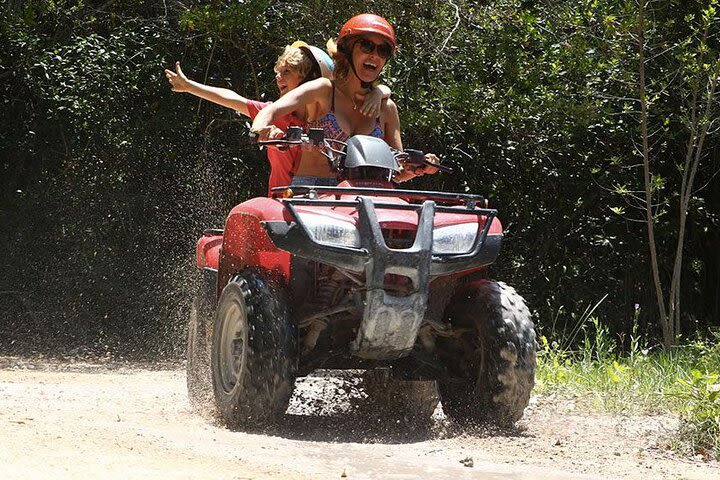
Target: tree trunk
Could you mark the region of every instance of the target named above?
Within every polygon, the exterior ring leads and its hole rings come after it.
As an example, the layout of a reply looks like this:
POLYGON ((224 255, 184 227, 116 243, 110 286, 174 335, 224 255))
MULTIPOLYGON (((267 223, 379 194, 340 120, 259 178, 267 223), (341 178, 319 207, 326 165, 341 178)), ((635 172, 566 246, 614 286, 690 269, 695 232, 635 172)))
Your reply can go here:
MULTIPOLYGON (((669 321, 673 322, 675 338, 680 332, 680 291, 684 243, 687 219, 687 214, 693 194, 694 181, 701 158, 704 142, 709 126, 717 83, 718 74, 720 74, 720 60, 717 60, 710 75, 708 97, 703 115, 690 125, 690 139, 687 158, 692 159, 690 163, 686 162, 686 170, 683 174, 683 183, 681 191, 678 234, 669 300, 669 321), (697 146, 694 145, 697 138, 697 146)), ((696 111, 696 102, 692 105, 693 111, 696 111)), ((694 96, 694 103, 698 97, 694 96)))
POLYGON ((645 78, 644 33, 644 2, 640 0, 639 5, 638 40, 639 58, 639 83, 641 111, 641 127, 645 197, 645 211, 652 272, 659 315, 659 322, 662 330, 663 344, 667 349, 673 345, 675 335, 673 329, 673 322, 667 317, 664 299, 664 295, 659 274, 654 228, 654 217, 652 209, 652 188, 649 159, 648 117, 645 78))

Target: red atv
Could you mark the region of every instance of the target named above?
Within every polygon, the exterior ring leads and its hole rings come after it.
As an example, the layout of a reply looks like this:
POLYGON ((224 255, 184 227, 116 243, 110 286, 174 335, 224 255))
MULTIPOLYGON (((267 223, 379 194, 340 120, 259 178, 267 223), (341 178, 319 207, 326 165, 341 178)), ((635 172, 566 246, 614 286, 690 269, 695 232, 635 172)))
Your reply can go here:
POLYGON ((343 180, 337 187, 301 186, 276 189, 275 198, 255 198, 239 204, 229 213, 224 230, 207 229, 197 243, 197 265, 205 279, 195 300, 188 333, 187 377, 190 402, 201 406, 212 398, 222 420, 233 428, 255 428, 272 422, 287 409, 296 378, 318 369, 379 369, 386 373, 369 394, 379 396, 381 405, 393 403, 412 410, 409 415, 429 418, 440 397, 445 413, 462 424, 486 421, 509 426, 522 416, 533 388, 536 351, 534 326, 524 300, 510 286, 486 278, 486 267, 495 261, 502 241, 502 227, 495 210, 486 208, 485 198, 476 195, 394 189, 390 180, 398 168, 398 158, 410 165, 424 161, 421 151, 393 152, 382 139, 357 135, 341 146, 322 139, 322 132, 312 131, 306 137, 292 131, 289 139, 261 143, 278 145, 310 142, 323 150, 343 180))

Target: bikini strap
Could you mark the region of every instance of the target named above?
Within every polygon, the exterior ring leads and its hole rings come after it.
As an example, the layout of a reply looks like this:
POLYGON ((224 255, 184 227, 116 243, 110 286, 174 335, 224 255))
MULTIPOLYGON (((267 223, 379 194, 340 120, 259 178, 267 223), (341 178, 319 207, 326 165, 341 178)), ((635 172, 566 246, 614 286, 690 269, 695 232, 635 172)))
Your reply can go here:
POLYGON ((331 108, 330 112, 333 112, 334 114, 335 94, 335 83, 336 82, 332 81, 332 93, 331 108))

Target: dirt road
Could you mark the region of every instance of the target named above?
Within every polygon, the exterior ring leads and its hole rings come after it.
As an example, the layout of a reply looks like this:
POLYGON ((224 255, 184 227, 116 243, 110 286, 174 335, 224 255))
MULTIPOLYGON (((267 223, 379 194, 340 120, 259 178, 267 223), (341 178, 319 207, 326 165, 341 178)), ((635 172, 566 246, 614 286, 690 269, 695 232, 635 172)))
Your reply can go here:
POLYGON ((186 396, 184 371, 179 367, 146 367, 111 364, 63 363, 0 357, 0 479, 60 478, 247 479, 465 479, 665 478, 720 479, 720 465, 673 457, 662 445, 674 421, 663 417, 616 417, 575 412, 570 400, 534 399, 517 431, 500 433, 459 431, 439 413, 432 431, 418 431, 401 426, 374 425, 372 421, 331 413, 343 399, 331 398, 337 390, 331 378, 308 378, 297 385, 302 395, 296 397, 281 427, 261 435, 229 431, 205 416, 192 412, 186 396))

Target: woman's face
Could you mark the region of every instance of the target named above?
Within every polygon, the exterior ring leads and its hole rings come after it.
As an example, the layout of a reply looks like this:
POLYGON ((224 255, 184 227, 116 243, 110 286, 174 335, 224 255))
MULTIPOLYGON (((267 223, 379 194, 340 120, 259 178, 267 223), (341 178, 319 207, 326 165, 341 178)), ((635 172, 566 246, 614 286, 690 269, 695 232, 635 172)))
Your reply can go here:
POLYGON ((365 34, 352 41, 352 57, 357 75, 362 81, 371 82, 375 80, 379 75, 387 60, 392 53, 392 49, 390 45, 383 36, 376 34, 365 34))
POLYGON ((275 68, 275 79, 277 87, 281 96, 299 86, 302 82, 303 78, 297 70, 292 68, 287 65, 282 65, 275 68))

